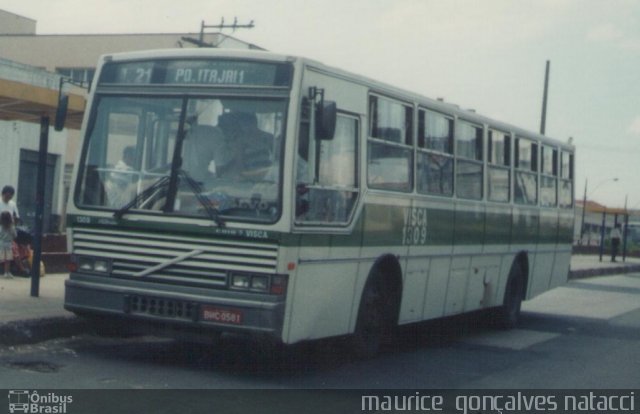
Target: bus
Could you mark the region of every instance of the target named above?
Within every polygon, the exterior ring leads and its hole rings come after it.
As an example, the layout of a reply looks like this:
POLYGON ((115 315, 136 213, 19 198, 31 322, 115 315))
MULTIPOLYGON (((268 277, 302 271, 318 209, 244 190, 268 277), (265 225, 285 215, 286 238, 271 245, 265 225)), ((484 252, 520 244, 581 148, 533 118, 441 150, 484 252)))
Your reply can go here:
POLYGON ((573 230, 574 146, 454 106, 304 58, 259 51, 187 49, 147 51, 105 55, 100 58, 82 126, 82 146, 76 165, 68 208, 68 247, 73 257, 65 287, 65 308, 100 325, 175 337, 214 338, 225 332, 248 333, 287 344, 329 337, 348 336, 357 355, 374 356, 396 326, 485 309, 505 328, 516 325, 522 302, 567 282, 573 230))

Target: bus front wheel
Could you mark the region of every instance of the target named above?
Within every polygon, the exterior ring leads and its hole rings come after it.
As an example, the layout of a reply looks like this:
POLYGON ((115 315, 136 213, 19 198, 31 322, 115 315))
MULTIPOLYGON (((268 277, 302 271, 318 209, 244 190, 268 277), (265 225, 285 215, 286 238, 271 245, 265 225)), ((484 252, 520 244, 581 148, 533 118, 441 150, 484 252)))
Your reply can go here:
POLYGON ((394 303, 394 298, 385 287, 384 278, 379 275, 376 275, 368 280, 363 291, 358 313, 355 330, 352 336, 352 349, 356 357, 364 359, 368 359, 373 357, 379 352, 382 345, 388 340, 393 328, 395 319, 396 307, 394 303))

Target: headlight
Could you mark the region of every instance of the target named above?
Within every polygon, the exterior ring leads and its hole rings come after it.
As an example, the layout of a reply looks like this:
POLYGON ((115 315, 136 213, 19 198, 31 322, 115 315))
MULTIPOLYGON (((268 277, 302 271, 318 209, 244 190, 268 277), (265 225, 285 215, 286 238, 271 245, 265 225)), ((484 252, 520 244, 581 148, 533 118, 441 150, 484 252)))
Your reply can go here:
POLYGON ((91 258, 85 257, 80 257, 78 260, 78 266, 79 270, 84 271, 88 271, 90 272, 94 270, 94 262, 91 258))
POLYGON ((78 266, 78 270, 83 272, 98 273, 106 275, 110 273, 111 267, 111 263, 109 259, 89 257, 85 256, 80 256, 77 260, 78 266))
POLYGON ((107 260, 99 259, 94 262, 94 271, 97 272, 104 273, 108 273, 109 271, 109 265, 107 260))
POLYGON ((230 277, 230 282, 229 289, 258 293, 267 293, 271 294, 282 295, 286 293, 287 279, 287 275, 272 275, 250 274, 238 274, 232 273, 230 277))
POLYGON ((267 276, 253 276, 251 280, 251 290, 267 291, 268 287, 268 280, 267 276))
POLYGON ((232 276, 232 286, 233 288, 244 289, 248 289, 250 285, 250 276, 246 275, 236 275, 238 274, 232 276))

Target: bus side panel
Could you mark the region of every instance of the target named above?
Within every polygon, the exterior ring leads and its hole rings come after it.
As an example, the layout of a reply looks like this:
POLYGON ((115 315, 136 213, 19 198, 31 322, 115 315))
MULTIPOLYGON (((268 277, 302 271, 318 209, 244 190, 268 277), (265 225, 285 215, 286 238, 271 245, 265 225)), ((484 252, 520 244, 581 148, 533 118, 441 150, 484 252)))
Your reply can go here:
POLYGON ((453 248, 453 256, 450 278, 446 295, 445 315, 451 315, 461 313, 466 310, 466 295, 476 296, 476 284, 471 282, 472 276, 471 262, 473 258, 482 253, 485 236, 485 224, 486 214, 484 206, 475 202, 457 201, 455 205, 453 248))
POLYGON ((402 299, 399 320, 400 324, 418 321, 422 319, 422 310, 424 305, 425 293, 427 286, 429 271, 429 261, 427 257, 413 259, 409 257, 406 261, 406 270, 404 273, 402 299))
MULTIPOLYGON (((450 258, 452 250, 454 213, 452 209, 450 200, 425 199, 414 201, 411 212, 413 220, 408 217, 405 221, 405 234, 418 235, 417 243, 409 246, 408 253, 407 270, 404 276, 403 289, 403 297, 400 315, 399 323, 407 323, 431 317, 441 317, 444 311, 444 299, 448 281, 450 258), (422 212, 426 212, 426 222, 416 219, 422 212), (436 259, 443 256, 448 258, 444 262, 436 259), (430 273, 434 273, 433 280, 430 279, 430 273), (435 270, 433 266, 440 266, 435 270)), ((414 237, 404 237, 413 244, 414 237)))
POLYGON ((553 245, 539 245, 540 253, 536 253, 532 271, 530 271, 530 280, 527 297, 530 299, 548 290, 548 288, 551 278, 555 256, 555 253, 548 251, 554 247, 553 245))
POLYGON ((564 251, 560 251, 556 252, 554 264, 552 277, 550 281, 549 289, 552 289, 556 287, 561 286, 567 283, 570 267, 571 254, 571 250, 564 251))
POLYGON ((574 223, 573 210, 569 209, 564 209, 560 211, 558 219, 558 230, 559 228, 556 256, 554 264, 553 275, 550 282, 549 288, 551 289, 566 283, 568 279, 570 266, 572 244, 573 240, 573 229, 574 223))
POLYGON ((446 292, 445 315, 452 315, 462 313, 464 309, 464 304, 470 266, 471 261, 471 257, 454 257, 452 260, 450 276, 446 292))
POLYGON ((358 263, 315 263, 298 266, 295 284, 291 297, 293 301, 291 308, 288 340, 286 342, 291 343, 311 339, 341 335, 348 333, 352 310, 352 302, 358 269, 358 263))
MULTIPOLYGON (((514 256, 523 251, 527 255, 528 263, 528 274, 527 299, 531 298, 531 284, 534 278, 536 265, 540 263, 536 261, 537 253, 537 245, 539 229, 539 217, 537 207, 513 206, 512 222, 511 251, 514 256)), ((504 279, 505 287, 508 279, 504 279)))
POLYGON ((429 267, 429 276, 425 296, 423 314, 423 319, 429 319, 441 317, 445 314, 445 303, 451 265, 452 260, 450 256, 445 256, 431 259, 429 267))
POLYGON ((473 257, 471 264, 471 268, 465 301, 464 311, 466 312, 497 305, 495 295, 497 284, 500 278, 499 272, 501 260, 500 255, 491 255, 489 256, 479 256, 473 257))
POLYGON ((539 231, 537 251, 534 267, 534 271, 530 275, 530 285, 527 297, 531 298, 548 290, 549 288, 552 276, 558 237, 558 210, 554 208, 552 209, 541 209, 539 215, 539 231))

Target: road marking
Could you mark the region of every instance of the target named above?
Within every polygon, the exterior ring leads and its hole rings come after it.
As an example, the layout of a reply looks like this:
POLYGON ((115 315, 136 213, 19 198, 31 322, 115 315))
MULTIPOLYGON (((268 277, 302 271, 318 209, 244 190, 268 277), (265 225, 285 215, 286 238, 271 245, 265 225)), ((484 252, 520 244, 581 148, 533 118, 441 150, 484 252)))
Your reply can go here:
POLYGON ((572 287, 572 282, 565 286, 554 289, 524 303, 522 307, 523 311, 548 314, 592 318, 596 319, 607 320, 640 308, 640 279, 626 276, 611 276, 581 280, 572 287))
POLYGON ((462 339, 462 343, 515 350, 523 350, 535 345, 542 343, 560 336, 560 334, 520 329, 515 329, 508 331, 496 331, 484 332, 469 336, 462 339))

